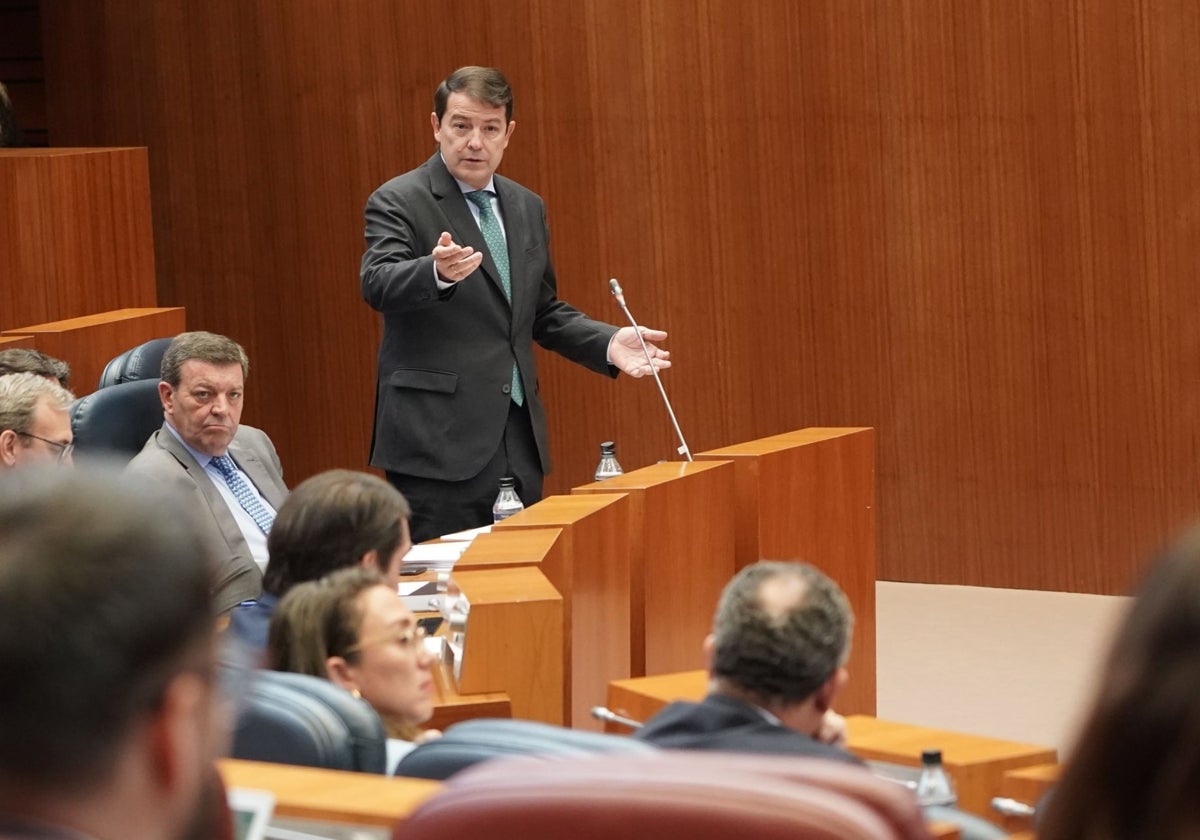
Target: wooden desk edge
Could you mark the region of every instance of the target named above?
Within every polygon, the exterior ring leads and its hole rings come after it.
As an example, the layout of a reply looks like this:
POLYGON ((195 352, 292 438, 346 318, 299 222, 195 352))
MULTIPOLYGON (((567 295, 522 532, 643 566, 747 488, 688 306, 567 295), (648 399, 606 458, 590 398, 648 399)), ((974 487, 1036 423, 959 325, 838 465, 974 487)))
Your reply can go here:
POLYGON ((275 812, 280 816, 392 828, 442 787, 440 783, 421 779, 395 778, 381 775, 232 759, 220 759, 217 763, 226 787, 268 790, 276 797, 275 812))

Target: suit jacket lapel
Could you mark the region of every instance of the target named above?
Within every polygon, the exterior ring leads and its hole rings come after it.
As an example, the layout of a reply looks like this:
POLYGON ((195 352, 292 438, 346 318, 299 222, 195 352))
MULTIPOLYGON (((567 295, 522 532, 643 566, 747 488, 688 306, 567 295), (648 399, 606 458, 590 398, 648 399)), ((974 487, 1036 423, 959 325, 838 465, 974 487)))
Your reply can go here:
POLYGON ((283 502, 285 497, 278 486, 273 476, 256 453, 234 440, 230 445, 228 451, 235 462, 251 480, 261 495, 277 510, 283 502))
MULTIPOLYGON (((481 269, 503 298, 503 286, 497 269, 478 225, 458 184, 448 170, 438 152, 427 162, 430 175, 430 188, 452 228, 451 233, 458 244, 469 246, 483 254, 481 269)), ((515 275, 512 264, 512 239, 509 235, 510 281, 515 275)), ((507 234, 507 214, 505 220, 507 234)))

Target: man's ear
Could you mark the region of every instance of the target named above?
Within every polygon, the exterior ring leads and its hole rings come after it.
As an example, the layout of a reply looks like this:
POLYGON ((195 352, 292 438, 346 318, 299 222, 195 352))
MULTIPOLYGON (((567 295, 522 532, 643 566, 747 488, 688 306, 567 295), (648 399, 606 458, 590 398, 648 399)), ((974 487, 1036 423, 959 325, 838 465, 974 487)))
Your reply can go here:
POLYGON ((326 659, 326 675, 328 680, 351 693, 358 691, 358 686, 348 662, 342 656, 332 656, 326 659))
POLYGON ((160 380, 158 384, 158 391, 164 411, 169 413, 173 411, 174 395, 174 390, 169 383, 160 380))
POLYGON ((161 702, 152 710, 149 726, 147 763, 155 784, 165 796, 183 796, 183 802, 190 802, 203 783, 202 774, 215 757, 211 754, 209 731, 211 724, 211 688, 199 675, 186 672, 175 676, 164 689, 161 702))
POLYGON ((702 648, 706 669, 711 675, 715 654, 715 634, 709 633, 703 641, 702 648))
POLYGON ((368 569, 377 569, 386 571, 380 567, 379 560, 379 553, 377 549, 371 549, 363 554, 359 560, 357 566, 368 569))
POLYGON ((0 432, 0 462, 8 466, 12 466, 16 460, 16 450, 19 445, 19 435, 14 431, 9 429, 0 432))
POLYGON ((846 667, 840 667, 818 689, 813 698, 817 710, 823 713, 833 707, 834 700, 847 681, 849 676, 846 667))

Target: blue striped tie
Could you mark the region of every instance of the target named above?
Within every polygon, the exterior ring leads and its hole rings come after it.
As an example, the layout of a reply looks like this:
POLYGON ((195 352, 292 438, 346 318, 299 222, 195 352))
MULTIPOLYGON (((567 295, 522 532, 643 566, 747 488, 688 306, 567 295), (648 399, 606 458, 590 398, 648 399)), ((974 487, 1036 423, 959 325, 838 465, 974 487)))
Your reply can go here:
MULTIPOLYGON (((506 242, 502 228, 492 209, 491 194, 485 190, 466 193, 466 197, 479 209, 481 230, 490 253, 499 273, 504 293, 511 306, 512 293, 506 242)), ((518 367, 514 360, 511 382, 511 398, 519 407, 524 401, 524 394, 518 367)))
POLYGON ((212 458, 211 462, 222 475, 230 489, 241 506, 253 519, 265 535, 269 532, 274 520, 274 515, 265 507, 251 488, 243 478, 234 461, 228 454, 212 458))

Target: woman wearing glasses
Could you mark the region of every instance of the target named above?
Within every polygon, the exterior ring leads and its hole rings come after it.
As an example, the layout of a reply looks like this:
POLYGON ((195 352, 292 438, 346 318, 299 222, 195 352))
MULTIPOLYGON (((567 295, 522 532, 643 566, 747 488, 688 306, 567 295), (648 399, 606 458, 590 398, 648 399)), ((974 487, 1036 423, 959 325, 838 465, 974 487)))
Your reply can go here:
POLYGON ((377 571, 357 567, 337 571, 320 580, 296 585, 281 601, 272 615, 268 641, 269 661, 276 670, 302 673, 325 678, 367 701, 379 714, 389 734, 388 765, 390 769, 415 743, 441 734, 433 730, 423 732, 419 726, 430 719, 433 709, 433 655, 425 648, 425 633, 393 588, 377 571))

